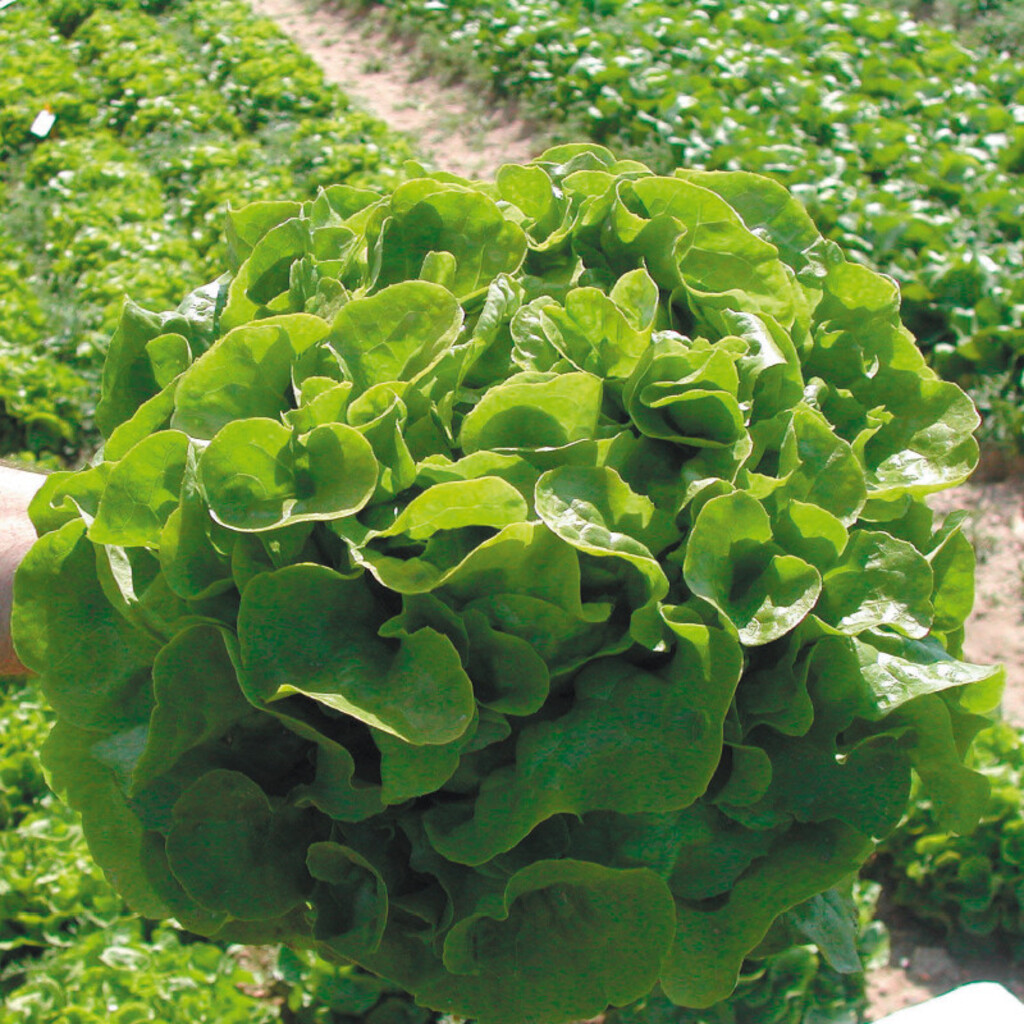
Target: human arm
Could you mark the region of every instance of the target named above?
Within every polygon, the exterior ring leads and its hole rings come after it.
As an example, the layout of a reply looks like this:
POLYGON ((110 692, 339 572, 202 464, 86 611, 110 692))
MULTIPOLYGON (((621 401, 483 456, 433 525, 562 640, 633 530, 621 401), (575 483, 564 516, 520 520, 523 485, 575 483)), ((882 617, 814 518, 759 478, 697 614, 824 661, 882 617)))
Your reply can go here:
POLYGON ((25 670, 14 651, 10 627, 14 574, 23 557, 36 539, 36 534, 26 512, 30 501, 45 480, 45 476, 0 465, 0 676, 22 674, 25 670))

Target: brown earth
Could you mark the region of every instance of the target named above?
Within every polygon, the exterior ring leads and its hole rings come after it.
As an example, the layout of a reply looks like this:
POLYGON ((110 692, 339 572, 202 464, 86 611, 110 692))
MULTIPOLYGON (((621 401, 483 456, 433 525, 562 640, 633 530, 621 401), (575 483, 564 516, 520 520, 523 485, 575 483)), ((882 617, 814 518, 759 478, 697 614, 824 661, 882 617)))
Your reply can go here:
POLYGON ((938 512, 966 509, 970 515, 965 530, 975 549, 977 558, 975 606, 966 628, 965 657, 969 660, 984 664, 1001 662, 1006 666, 1007 682, 1003 704, 1003 716, 1015 725, 1024 727, 1024 476, 1014 476, 1007 479, 987 482, 970 482, 954 490, 935 495, 930 502, 938 512))
MULTIPOLYGON (((250 0, 255 11, 275 20, 323 69, 328 80, 339 85, 357 105, 408 136, 417 152, 440 168, 467 177, 490 177, 503 162, 525 162, 546 148, 538 131, 508 110, 488 109, 472 85, 443 82, 424 74, 412 40, 401 42, 385 33, 380 23, 364 13, 313 6, 303 0, 250 0)), ((966 530, 977 551, 976 606, 967 627, 966 658, 979 663, 1004 662, 1008 675, 1002 715, 1014 724, 1024 727, 1024 476, 1020 465, 1009 467, 990 457, 972 483, 933 497, 932 505, 940 514, 963 508, 971 513, 966 530), (1000 480, 1009 469, 1017 474, 1000 480)), ((934 937, 901 916, 884 913, 893 938, 890 964, 869 975, 870 1022, 971 981, 999 981, 1024 1000, 1024 967, 998 957, 953 955, 934 937)))
POLYGON ((338 85, 358 106, 384 121, 392 128, 407 135, 419 155, 440 169, 470 178, 491 177, 504 162, 524 163, 546 148, 539 132, 508 110, 488 108, 470 84, 446 83, 422 75, 413 44, 389 37, 371 16, 345 9, 316 7, 299 0, 250 0, 254 11, 276 21, 282 29, 321 66, 328 80, 338 85))
POLYGON ((954 954, 941 944, 941 936, 930 935, 914 922, 901 915, 883 912, 882 916, 890 930, 891 953, 888 965, 868 974, 868 1021, 877 1021, 903 1008, 919 1004, 970 982, 993 981, 1003 985, 1020 999, 1024 1001, 1024 967, 1004 956, 954 954))

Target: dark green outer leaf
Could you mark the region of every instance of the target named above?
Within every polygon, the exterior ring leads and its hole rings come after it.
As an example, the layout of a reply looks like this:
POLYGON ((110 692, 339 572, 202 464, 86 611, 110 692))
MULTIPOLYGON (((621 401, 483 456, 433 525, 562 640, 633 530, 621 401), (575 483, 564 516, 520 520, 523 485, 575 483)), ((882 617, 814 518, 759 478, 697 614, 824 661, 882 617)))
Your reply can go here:
POLYGON ((301 904, 309 894, 313 884, 305 866, 305 851, 316 836, 310 815, 290 809, 274 810, 262 790, 242 773, 223 770, 208 771, 181 795, 174 808, 174 820, 167 842, 168 861, 175 876, 192 897, 212 911, 224 911, 243 921, 258 921, 278 917, 301 904))
POLYGON ((61 717, 81 728, 112 731, 149 713, 151 664, 160 644, 149 635, 131 626, 110 604, 101 587, 96 570, 97 549, 85 538, 85 523, 76 519, 40 539, 23 560, 15 577, 15 607, 11 621, 17 651, 24 664, 44 677, 47 698, 61 717))
POLYGON ((858 868, 871 846, 866 836, 838 823, 817 823, 812 826, 796 825, 775 845, 768 856, 757 861, 733 887, 727 901, 719 909, 709 910, 676 901, 677 924, 675 941, 661 972, 661 986, 671 1000, 681 1006, 707 1007, 731 993, 744 957, 761 941, 776 916, 821 891, 858 868))
POLYGON ((255 577, 244 590, 238 625, 242 665, 242 688, 257 705, 300 692, 334 709, 414 744, 445 744, 463 734, 472 720, 474 704, 471 682, 463 670, 457 653, 448 638, 426 627, 402 640, 397 649, 375 636, 385 617, 362 579, 348 580, 326 567, 300 564, 255 577))
POLYGON ((77 728, 65 722, 57 722, 41 751, 49 784, 70 806, 81 812, 84 830, 91 852, 112 884, 137 912, 153 919, 170 916, 171 910, 148 876, 145 830, 125 798, 121 783, 113 769, 96 758, 94 748, 104 734, 77 728))
POLYGON ((672 906, 663 882, 648 870, 616 871, 581 861, 538 861, 509 878, 502 905, 461 921, 451 931, 445 945, 445 964, 455 974, 435 989, 429 987, 417 994, 430 1004, 464 1006, 483 1024, 531 1024, 600 1012, 607 1004, 623 1005, 650 989, 671 939, 672 906))
POLYGON ((576 702, 572 711, 557 720, 526 726, 518 740, 515 767, 498 770, 486 779, 467 819, 467 806, 438 807, 426 813, 425 820, 432 843, 446 858, 469 865, 481 864, 521 841, 535 825, 555 814, 613 810, 623 813, 665 812, 687 806, 704 792, 721 755, 723 721, 741 670, 739 648, 724 632, 700 626, 680 627, 682 641, 672 662, 658 675, 614 659, 596 662, 575 677, 576 702))

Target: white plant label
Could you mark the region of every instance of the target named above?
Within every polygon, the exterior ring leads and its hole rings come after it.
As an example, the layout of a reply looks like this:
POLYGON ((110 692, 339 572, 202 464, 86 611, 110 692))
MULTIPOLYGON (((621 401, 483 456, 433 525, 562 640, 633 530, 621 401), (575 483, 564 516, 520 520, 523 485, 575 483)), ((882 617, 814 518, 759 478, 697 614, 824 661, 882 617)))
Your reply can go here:
MULTIPOLYGON (((31 134, 40 138, 44 138, 48 135, 56 121, 56 116, 48 109, 44 109, 37 114, 29 130, 31 134)), ((0 4, 4 1, 0 0, 0 4)))

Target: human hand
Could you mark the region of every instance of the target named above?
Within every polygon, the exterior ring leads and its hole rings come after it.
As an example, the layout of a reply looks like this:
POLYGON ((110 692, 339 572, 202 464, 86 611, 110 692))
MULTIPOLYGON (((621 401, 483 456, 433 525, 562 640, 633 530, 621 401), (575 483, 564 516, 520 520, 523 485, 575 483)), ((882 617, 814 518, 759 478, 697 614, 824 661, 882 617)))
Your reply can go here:
POLYGON ((0 676, 22 674, 25 670, 13 648, 10 625, 14 574, 23 557, 37 537, 27 513, 29 503, 44 481, 46 476, 0 465, 0 676))

